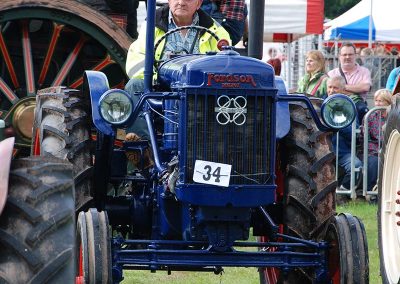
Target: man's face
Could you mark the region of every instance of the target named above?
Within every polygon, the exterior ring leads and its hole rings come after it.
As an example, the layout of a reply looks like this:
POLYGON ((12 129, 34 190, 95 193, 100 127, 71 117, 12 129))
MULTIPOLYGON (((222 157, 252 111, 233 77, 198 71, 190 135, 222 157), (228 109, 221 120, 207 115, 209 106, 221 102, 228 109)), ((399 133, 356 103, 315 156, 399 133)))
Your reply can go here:
POLYGON ((192 20, 195 13, 200 7, 202 3, 202 0, 168 0, 169 6, 172 13, 175 19, 179 21, 187 21, 192 20))
POLYGON ((340 51, 339 58, 341 66, 346 68, 349 69, 354 68, 356 65, 356 55, 354 50, 353 47, 349 46, 343 46, 340 51))
POLYGON ((328 80, 327 83, 327 90, 328 96, 335 94, 340 93, 344 90, 343 89, 340 85, 339 82, 328 80))

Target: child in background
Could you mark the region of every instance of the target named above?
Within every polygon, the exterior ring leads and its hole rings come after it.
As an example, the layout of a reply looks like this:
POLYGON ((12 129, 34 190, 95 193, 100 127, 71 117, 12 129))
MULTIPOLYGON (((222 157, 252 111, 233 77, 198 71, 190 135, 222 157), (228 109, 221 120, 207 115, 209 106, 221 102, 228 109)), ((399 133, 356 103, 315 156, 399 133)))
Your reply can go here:
MULTIPOLYGON (((368 191, 372 190, 376 183, 378 174, 378 157, 379 151, 383 141, 383 135, 382 128, 385 123, 387 114, 386 110, 377 110, 370 115, 367 122, 368 124, 368 191)), ((375 107, 380 106, 390 106, 392 98, 390 90, 386 89, 380 89, 375 92, 374 97, 374 101, 375 107)), ((364 126, 361 131, 364 132, 364 126)))

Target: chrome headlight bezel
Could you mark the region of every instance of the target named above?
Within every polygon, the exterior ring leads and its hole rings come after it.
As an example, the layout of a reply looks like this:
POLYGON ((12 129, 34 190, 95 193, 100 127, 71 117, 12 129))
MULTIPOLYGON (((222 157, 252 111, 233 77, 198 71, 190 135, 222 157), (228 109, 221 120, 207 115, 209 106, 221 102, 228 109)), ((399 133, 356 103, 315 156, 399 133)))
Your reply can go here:
POLYGON ((134 104, 130 96, 126 91, 118 89, 112 89, 107 91, 100 97, 99 102, 99 113, 102 118, 107 122, 113 125, 119 125, 123 124, 128 121, 132 113, 134 104), (109 111, 112 106, 118 107, 119 110, 115 110, 116 112, 120 110, 121 114, 118 118, 114 113, 114 117, 109 111))
POLYGON ((347 127, 352 124, 357 115, 356 107, 354 103, 351 98, 346 95, 342 94, 336 94, 332 95, 325 99, 321 107, 321 115, 322 119, 327 126, 331 128, 339 130, 347 127), (343 122, 339 121, 335 123, 333 121, 333 117, 340 117, 338 116, 333 116, 336 107, 336 111, 339 111, 338 105, 341 111, 343 122))

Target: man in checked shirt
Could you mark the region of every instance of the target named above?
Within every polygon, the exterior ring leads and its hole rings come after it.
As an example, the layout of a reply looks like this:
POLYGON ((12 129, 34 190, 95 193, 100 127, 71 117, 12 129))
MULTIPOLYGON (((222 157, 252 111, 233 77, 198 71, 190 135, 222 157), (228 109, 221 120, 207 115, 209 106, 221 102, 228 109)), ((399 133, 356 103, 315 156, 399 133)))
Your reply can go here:
POLYGON ((201 9, 208 13, 211 17, 218 21, 228 32, 230 36, 232 41, 232 45, 236 45, 241 39, 244 33, 247 14, 248 13, 246 3, 245 5, 245 0, 203 0, 203 5, 202 3, 201 9))

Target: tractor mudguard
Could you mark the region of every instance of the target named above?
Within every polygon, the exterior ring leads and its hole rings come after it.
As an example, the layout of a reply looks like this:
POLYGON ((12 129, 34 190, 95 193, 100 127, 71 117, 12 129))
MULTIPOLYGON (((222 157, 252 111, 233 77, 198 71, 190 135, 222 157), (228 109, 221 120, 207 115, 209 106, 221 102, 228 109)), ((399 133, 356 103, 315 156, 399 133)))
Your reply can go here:
POLYGON ((8 189, 8 184, 10 168, 11 161, 14 143, 14 137, 11 137, 0 142, 0 155, 1 159, 0 160, 1 164, 0 169, 0 216, 3 210, 7 199, 8 189))
POLYGON ((110 136, 114 136, 114 131, 111 125, 107 123, 104 119, 101 118, 99 111, 99 101, 101 97, 104 93, 110 89, 109 86, 108 80, 105 74, 101 72, 97 71, 85 71, 83 92, 85 96, 90 95, 92 114, 92 119, 94 124, 99 131, 106 135, 110 136))
MULTIPOLYGON (((290 127, 290 118, 289 103, 286 101, 278 101, 276 104, 277 111, 276 112, 277 117, 276 118, 276 139, 280 139, 284 137, 289 133, 290 127)), ((285 84, 283 80, 280 76, 276 76, 275 79, 275 84, 279 95, 287 95, 287 92, 285 84)))

